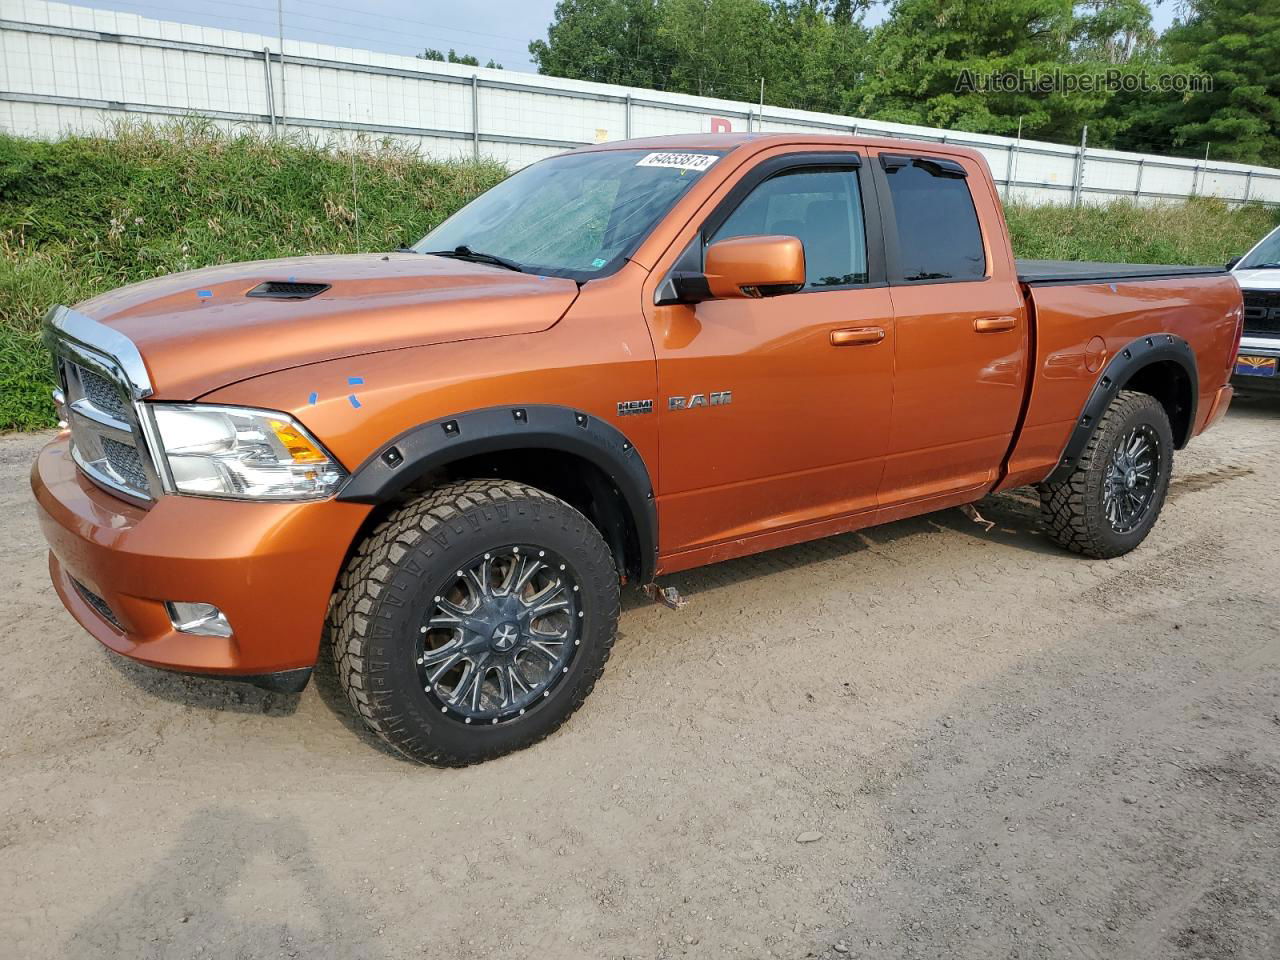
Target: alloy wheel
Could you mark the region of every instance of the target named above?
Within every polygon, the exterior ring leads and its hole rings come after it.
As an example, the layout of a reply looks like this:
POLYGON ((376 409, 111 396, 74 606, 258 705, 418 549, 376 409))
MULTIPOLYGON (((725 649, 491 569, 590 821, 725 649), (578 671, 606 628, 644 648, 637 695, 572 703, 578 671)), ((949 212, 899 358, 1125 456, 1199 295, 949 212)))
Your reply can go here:
POLYGON ((1151 506, 1156 491, 1160 461, 1159 439, 1153 428, 1141 423, 1127 432, 1113 450, 1107 462, 1103 486, 1103 507, 1108 522, 1116 533, 1129 533, 1140 525, 1151 506))
POLYGON ((516 720, 549 696, 567 672, 580 645, 583 615, 578 579, 565 560, 551 551, 529 545, 508 545, 487 552, 458 569, 434 598, 420 629, 416 657, 420 680, 427 697, 444 714, 465 723, 497 724, 516 720))

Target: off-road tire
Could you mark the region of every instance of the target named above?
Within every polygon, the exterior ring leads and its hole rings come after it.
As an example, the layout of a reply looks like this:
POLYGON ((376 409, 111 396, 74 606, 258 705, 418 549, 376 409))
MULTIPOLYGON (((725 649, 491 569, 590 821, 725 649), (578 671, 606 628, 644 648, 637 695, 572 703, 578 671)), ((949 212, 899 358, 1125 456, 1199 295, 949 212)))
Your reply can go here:
POLYGON ((1167 413, 1158 400, 1148 394, 1122 390, 1107 409, 1071 474, 1061 481, 1040 484, 1041 522, 1051 538, 1066 549, 1092 558, 1107 559, 1128 553, 1142 543, 1156 522, 1166 497, 1172 469, 1174 441, 1167 413), (1140 424, 1152 427, 1158 439, 1157 473, 1150 502, 1139 524, 1130 531, 1118 534, 1108 520, 1104 506, 1104 485, 1108 460, 1122 439, 1140 424))
POLYGON ((348 561, 330 606, 328 628, 338 679, 356 713, 385 742, 414 761, 439 766, 466 766, 527 747, 549 736, 582 704, 603 672, 614 642, 619 612, 619 578, 610 552, 596 528, 575 508, 541 490, 512 481, 476 479, 452 483, 430 490, 395 510, 373 529, 348 561), (415 663, 419 628, 437 590, 468 559, 505 543, 543 545, 568 561, 579 578, 580 643, 562 679, 526 715, 494 725, 466 725, 460 717, 442 716, 423 690, 415 663))

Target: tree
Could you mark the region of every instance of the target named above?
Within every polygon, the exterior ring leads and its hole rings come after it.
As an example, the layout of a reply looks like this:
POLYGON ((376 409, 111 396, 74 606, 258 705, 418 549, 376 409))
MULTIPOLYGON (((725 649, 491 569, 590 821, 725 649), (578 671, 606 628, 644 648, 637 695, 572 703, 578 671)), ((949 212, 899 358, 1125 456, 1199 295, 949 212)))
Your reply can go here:
MULTIPOLYGON (((417 59, 444 62, 474 66, 480 66, 480 61, 473 55, 461 55, 451 48, 446 54, 435 48, 426 48, 420 53, 415 55, 417 59)), ((503 69, 502 65, 491 59, 484 66, 490 69, 503 69)))
POLYGON ((764 78, 766 102, 777 105, 822 110, 842 109, 847 89, 864 71, 867 32, 861 23, 865 0, 563 0, 558 4, 546 40, 533 41, 529 52, 541 73, 749 101, 759 97, 759 82, 764 78))
POLYGON ((529 44, 530 55, 539 73, 582 80, 661 89, 667 88, 666 73, 671 60, 671 53, 657 38, 659 13, 657 0, 559 0, 545 40, 536 40, 529 44))
POLYGON ((879 119, 980 132, 1011 134, 1017 131, 1021 117, 1024 132, 1051 139, 1073 140, 1079 136, 1081 124, 1105 103, 1106 95, 1053 90, 989 88, 983 85, 984 76, 1053 76, 1054 72, 1083 73, 1086 67, 1073 59, 1071 45, 1077 26, 1072 0, 894 0, 888 19, 873 36, 871 62, 875 65, 857 101, 861 113, 879 119))
POLYGON ((1072 54, 1078 61, 1115 65, 1150 60, 1156 55, 1158 38, 1152 26, 1151 10, 1143 0, 1087 0, 1077 4, 1072 54))
POLYGON ((1161 50, 1170 74, 1206 74, 1212 79, 1212 91, 1177 92, 1132 100, 1129 104, 1135 116, 1129 144, 1135 148, 1167 151, 1171 146, 1189 155, 1202 156, 1207 145, 1215 158, 1280 166, 1280 5, 1249 0, 1187 0, 1185 19, 1178 19, 1161 39, 1161 50))
POLYGON ((891 0, 887 19, 873 31, 864 27, 867 0, 559 0, 545 39, 530 44, 531 57, 544 74, 748 101, 758 98, 763 77, 767 104, 976 132, 1025 135, 1074 144, 1087 122, 1090 144, 1199 154, 1212 141, 1214 156, 1280 165, 1280 0, 1180 0, 1182 15, 1163 37, 1156 37, 1146 0, 891 0), (1208 74, 1214 82, 1212 92, 1128 90, 1096 82, 1119 69, 1129 79, 1155 81, 1169 74, 1208 74), (991 84, 988 77, 1046 81, 1048 86, 991 84))

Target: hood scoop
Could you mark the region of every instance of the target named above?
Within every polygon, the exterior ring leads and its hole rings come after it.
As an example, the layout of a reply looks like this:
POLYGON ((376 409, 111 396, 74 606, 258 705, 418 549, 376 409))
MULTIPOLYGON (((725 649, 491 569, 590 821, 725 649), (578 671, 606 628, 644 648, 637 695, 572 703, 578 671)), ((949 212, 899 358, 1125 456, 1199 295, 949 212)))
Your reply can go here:
POLYGON ((299 282, 265 281, 245 294, 249 297, 285 300, 304 300, 312 298, 329 289, 331 285, 323 283, 299 282))

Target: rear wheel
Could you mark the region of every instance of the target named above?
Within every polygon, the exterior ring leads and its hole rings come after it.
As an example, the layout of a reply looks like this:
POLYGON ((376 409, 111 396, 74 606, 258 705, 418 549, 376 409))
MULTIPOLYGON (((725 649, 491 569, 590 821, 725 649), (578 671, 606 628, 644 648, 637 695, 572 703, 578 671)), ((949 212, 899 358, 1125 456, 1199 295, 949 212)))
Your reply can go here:
POLYGON ((1039 485, 1042 521, 1052 539, 1068 549, 1095 558, 1113 558, 1133 550, 1146 538, 1156 521, 1166 496, 1171 473, 1174 442, 1166 410, 1156 399, 1145 393, 1122 391, 1108 408, 1071 474, 1063 480, 1039 485))
POLYGON ((339 678, 354 709, 381 738, 414 760, 455 767, 492 758, 539 741, 563 723, 587 697, 608 658, 617 628, 619 580, 609 551, 599 533, 581 513, 543 491, 513 482, 472 480, 436 488, 392 513, 363 543, 345 571, 333 603, 329 626, 339 678))

